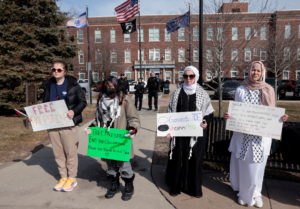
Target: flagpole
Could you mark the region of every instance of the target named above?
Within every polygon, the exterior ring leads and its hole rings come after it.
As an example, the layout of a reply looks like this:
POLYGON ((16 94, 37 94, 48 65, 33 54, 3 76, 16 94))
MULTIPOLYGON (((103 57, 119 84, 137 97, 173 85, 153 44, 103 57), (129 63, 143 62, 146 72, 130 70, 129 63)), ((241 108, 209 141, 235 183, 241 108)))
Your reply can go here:
POLYGON ((87 59, 88 61, 86 65, 86 68, 88 72, 88 82, 89 88, 88 90, 89 104, 92 104, 92 100, 91 83, 91 68, 90 51, 90 44, 89 29, 88 16, 89 18, 88 13, 88 6, 86 6, 87 25, 87 59))
POLYGON ((138 32, 139 38, 139 59, 140 57, 139 62, 140 67, 139 70, 140 68, 139 76, 140 74, 139 78, 142 78, 142 60, 141 53, 142 55, 141 50, 141 24, 140 11, 140 7, 139 10, 139 34, 138 32))
POLYGON ((189 34, 188 32, 189 36, 189 65, 193 64, 192 63, 191 54, 191 23, 190 25, 191 21, 190 6, 190 2, 189 5, 189 34))
POLYGON ((203 53, 203 0, 199 0, 199 47, 198 51, 199 59, 198 58, 199 66, 199 78, 198 83, 202 85, 203 81, 202 71, 203 71, 203 53))

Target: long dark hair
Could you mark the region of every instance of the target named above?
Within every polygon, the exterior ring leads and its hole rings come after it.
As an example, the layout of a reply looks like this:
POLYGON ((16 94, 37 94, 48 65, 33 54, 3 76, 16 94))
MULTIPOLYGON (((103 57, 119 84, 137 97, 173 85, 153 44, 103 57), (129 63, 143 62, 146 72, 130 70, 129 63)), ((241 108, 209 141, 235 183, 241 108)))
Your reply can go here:
POLYGON ((117 96, 119 100, 119 105, 122 105, 124 97, 124 95, 122 91, 120 89, 117 78, 113 76, 109 76, 103 81, 101 86, 99 90, 99 96, 98 94, 97 105, 105 92, 106 94, 108 84, 111 83, 112 83, 116 91, 116 93, 109 98, 115 98, 117 96))

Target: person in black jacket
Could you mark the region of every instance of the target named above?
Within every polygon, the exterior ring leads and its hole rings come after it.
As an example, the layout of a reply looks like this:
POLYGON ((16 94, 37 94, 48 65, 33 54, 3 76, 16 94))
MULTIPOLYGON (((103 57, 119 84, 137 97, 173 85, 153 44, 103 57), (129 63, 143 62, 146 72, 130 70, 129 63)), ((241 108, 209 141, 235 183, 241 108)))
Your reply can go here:
POLYGON ((138 79, 138 83, 136 84, 134 88, 135 88, 135 105, 136 109, 138 109, 140 111, 142 107, 143 94, 145 89, 145 88, 144 84, 145 85, 142 81, 142 79, 138 79), (139 101, 139 106, 138 104, 139 101))
POLYGON ((153 72, 151 72, 151 76, 148 80, 147 84, 148 92, 148 100, 149 110, 152 110, 152 97, 154 97, 154 101, 155 111, 157 111, 158 107, 158 96, 159 86, 159 82, 158 78, 155 77, 155 73, 153 72))
POLYGON ((67 75, 67 64, 63 61, 54 61, 52 68, 52 77, 45 82, 43 102, 48 102, 64 99, 68 108, 67 116, 73 119, 75 126, 71 127, 59 128, 48 130, 49 137, 51 142, 56 163, 57 163, 59 172, 61 177, 57 184, 52 188, 56 191, 72 191, 77 185, 77 180, 76 180, 78 164, 78 157, 77 153, 78 141, 77 126, 82 120, 82 112, 87 105, 84 93, 78 83, 76 78, 71 76, 67 75))
POLYGON ((129 90, 129 83, 127 79, 124 74, 125 73, 122 73, 120 78, 118 80, 118 84, 121 91, 125 94, 127 94, 127 93, 129 90))

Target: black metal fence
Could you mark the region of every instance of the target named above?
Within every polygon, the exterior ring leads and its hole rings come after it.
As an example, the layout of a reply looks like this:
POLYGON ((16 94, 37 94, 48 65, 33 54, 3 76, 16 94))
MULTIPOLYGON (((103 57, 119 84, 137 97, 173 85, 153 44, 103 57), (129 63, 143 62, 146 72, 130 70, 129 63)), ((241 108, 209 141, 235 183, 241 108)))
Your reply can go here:
MULTIPOLYGON (((282 136, 282 140, 273 140, 272 142, 271 153, 268 159, 267 167, 295 171, 300 171, 300 123, 292 122, 287 122, 283 124, 282 136)), ((225 118, 213 118, 208 129, 208 138, 207 151, 205 156, 205 160, 210 161, 220 162, 224 162, 229 163, 230 157, 230 153, 228 150, 229 145, 232 134, 232 131, 225 130, 225 118)))

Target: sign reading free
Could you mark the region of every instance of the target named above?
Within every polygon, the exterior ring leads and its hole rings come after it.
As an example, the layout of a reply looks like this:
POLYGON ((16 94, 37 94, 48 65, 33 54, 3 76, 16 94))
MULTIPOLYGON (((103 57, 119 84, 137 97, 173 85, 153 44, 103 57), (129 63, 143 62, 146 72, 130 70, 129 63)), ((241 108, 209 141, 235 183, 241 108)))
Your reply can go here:
POLYGON ((31 119, 31 123, 33 131, 38 131, 57 128, 67 127, 74 126, 74 124, 73 120, 68 117, 67 116, 68 109, 64 100, 56 100, 58 101, 54 101, 35 105, 29 106, 24 108, 27 114, 31 119))
POLYGON ((202 112, 180 112, 176 113, 158 113, 157 116, 157 136, 166 136, 171 133, 171 136, 203 136, 203 130, 201 126, 200 125, 202 121, 202 112))

